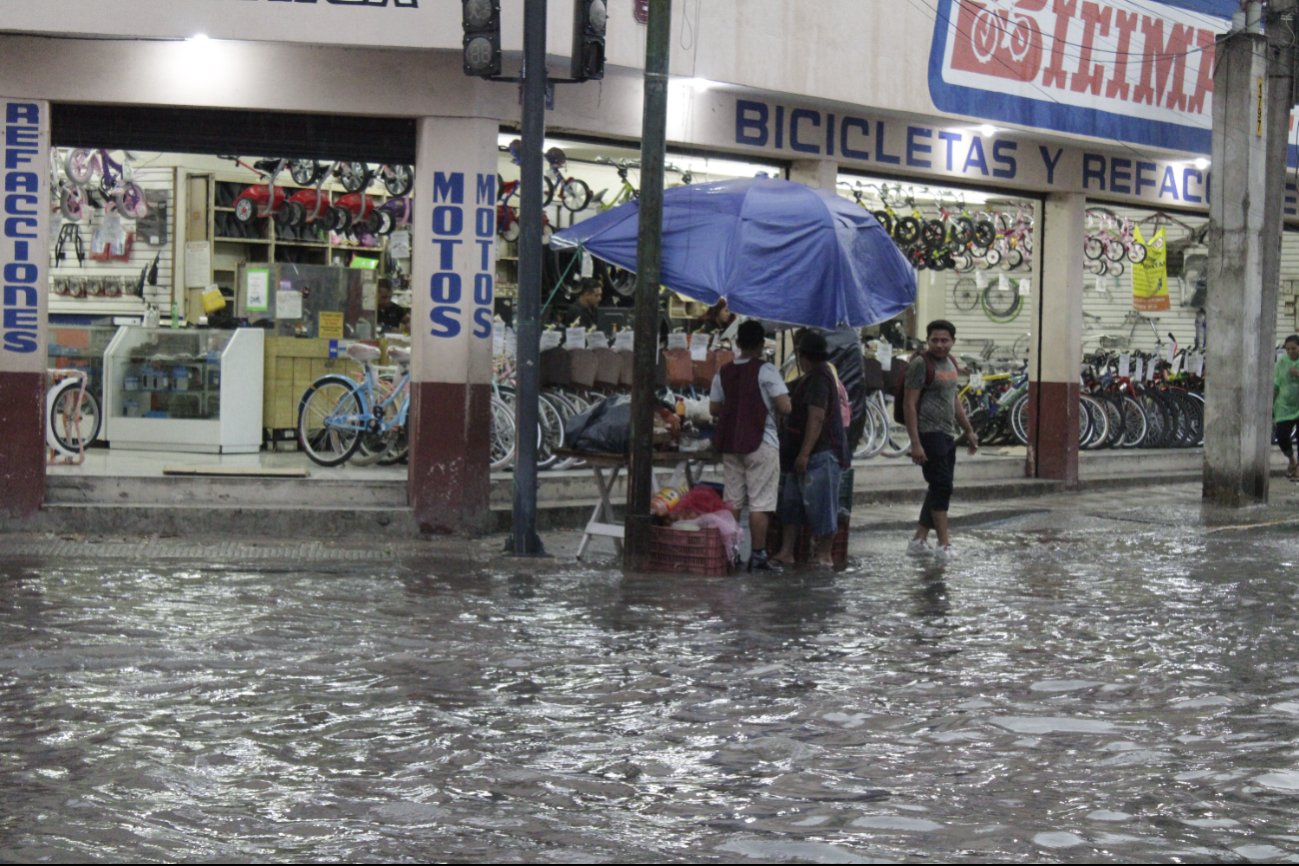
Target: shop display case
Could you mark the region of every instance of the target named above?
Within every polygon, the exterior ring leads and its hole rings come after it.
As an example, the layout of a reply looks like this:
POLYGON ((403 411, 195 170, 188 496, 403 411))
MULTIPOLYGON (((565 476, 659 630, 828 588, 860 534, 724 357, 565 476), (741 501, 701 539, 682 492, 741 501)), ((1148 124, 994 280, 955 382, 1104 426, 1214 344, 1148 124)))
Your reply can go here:
POLYGON ((219 453, 256 453, 262 440, 262 415, 264 330, 256 327, 233 330, 187 330, 125 326, 120 329, 107 348, 104 359, 104 397, 105 437, 113 448, 219 453))
POLYGON ((118 329, 116 325, 65 325, 51 324, 49 329, 48 366, 60 370, 79 370, 87 374, 87 390, 102 401, 103 393, 103 362, 105 351, 118 329))

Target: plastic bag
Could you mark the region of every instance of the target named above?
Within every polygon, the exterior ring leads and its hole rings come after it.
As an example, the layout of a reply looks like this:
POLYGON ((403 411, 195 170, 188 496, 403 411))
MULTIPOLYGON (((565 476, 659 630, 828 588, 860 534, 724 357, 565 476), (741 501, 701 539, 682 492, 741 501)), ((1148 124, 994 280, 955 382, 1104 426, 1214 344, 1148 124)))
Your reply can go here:
POLYGON ((596 453, 625 454, 629 451, 631 398, 623 396, 608 397, 587 411, 569 418, 565 426, 564 442, 566 446, 575 450, 596 453))

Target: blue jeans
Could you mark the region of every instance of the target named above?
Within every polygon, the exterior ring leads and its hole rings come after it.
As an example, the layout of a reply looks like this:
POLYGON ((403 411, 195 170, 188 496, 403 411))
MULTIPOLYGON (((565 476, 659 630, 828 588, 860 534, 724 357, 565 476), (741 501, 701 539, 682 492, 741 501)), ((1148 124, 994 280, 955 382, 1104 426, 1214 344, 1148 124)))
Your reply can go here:
POLYGON ((823 536, 835 533, 838 528, 839 495, 842 470, 833 452, 824 451, 812 454, 805 477, 792 472, 785 473, 777 513, 782 525, 808 525, 813 536, 823 536))

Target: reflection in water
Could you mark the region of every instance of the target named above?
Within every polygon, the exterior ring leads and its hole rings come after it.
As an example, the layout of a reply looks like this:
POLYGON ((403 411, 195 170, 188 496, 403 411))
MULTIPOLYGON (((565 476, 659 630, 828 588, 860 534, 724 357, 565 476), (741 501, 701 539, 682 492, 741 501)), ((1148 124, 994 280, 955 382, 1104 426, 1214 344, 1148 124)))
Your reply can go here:
POLYGON ((959 561, 943 566, 902 561, 894 538, 856 537, 849 572, 726 578, 627 574, 551 561, 487 571, 470 561, 414 559, 394 565, 263 570, 195 565, 163 569, 53 562, 10 563, 0 575, 1 860, 264 860, 829 861, 894 859, 1086 861, 1280 859, 1296 854, 1291 818, 1299 775, 1291 745, 1299 711, 1296 595, 1291 578, 1299 543, 1281 531, 1204 535, 1173 524, 1130 529, 1000 527, 971 537, 959 561))

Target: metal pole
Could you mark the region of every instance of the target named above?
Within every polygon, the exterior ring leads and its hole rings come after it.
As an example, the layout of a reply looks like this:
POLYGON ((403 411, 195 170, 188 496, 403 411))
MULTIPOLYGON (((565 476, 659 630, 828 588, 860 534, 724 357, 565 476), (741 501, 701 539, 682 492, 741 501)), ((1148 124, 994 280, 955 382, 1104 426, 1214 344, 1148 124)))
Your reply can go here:
POLYGON ((636 297, 634 312, 634 357, 630 436, 631 441, 624 557, 624 567, 637 571, 647 564, 650 546, 653 444, 652 439, 658 347, 658 303, 660 279, 668 70, 670 46, 670 0, 649 0, 643 110, 636 297))
POLYGON ((524 0, 524 43, 519 257, 519 280, 516 310, 517 370, 515 415, 516 419, 516 456, 514 474, 511 548, 514 555, 539 555, 545 552, 537 532, 537 455, 539 376, 540 302, 542 287, 542 151, 545 133, 546 51, 546 0, 524 0))

